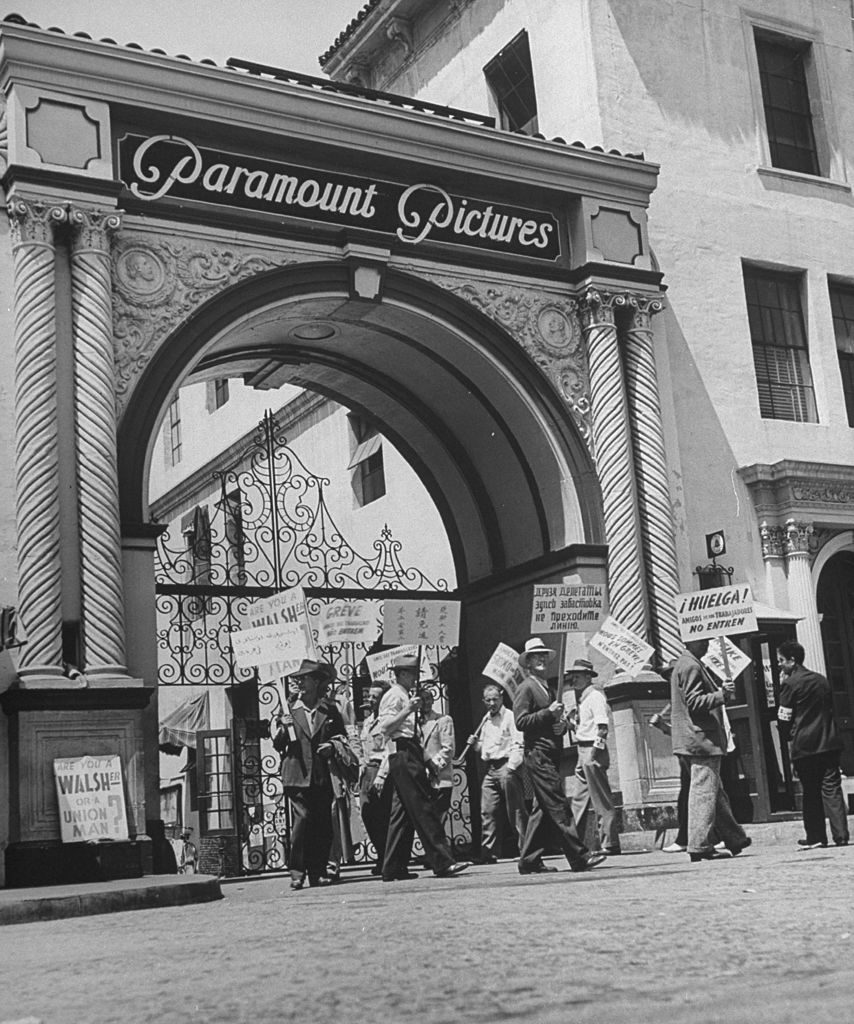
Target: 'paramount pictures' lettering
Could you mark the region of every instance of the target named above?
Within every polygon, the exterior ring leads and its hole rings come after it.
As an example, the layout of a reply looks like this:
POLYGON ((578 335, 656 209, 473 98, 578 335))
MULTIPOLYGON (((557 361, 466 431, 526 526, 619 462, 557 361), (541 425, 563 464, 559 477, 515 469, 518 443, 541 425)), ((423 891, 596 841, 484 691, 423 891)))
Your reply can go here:
POLYGON ((429 240, 527 256, 553 261, 561 254, 557 220, 548 211, 534 211, 453 195, 433 183, 408 185, 366 179, 197 147, 191 140, 165 135, 147 137, 126 134, 119 142, 120 175, 134 197, 151 202, 166 198, 196 201, 350 226, 360 226, 395 235, 400 241, 416 244, 429 240))

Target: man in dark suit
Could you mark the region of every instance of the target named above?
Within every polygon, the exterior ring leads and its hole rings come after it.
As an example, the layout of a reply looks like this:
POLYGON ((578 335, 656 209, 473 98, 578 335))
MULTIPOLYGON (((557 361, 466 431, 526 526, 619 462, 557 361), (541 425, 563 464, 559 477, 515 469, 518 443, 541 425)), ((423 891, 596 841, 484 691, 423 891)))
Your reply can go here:
POLYGON ((333 701, 325 698, 326 689, 334 677, 334 671, 330 665, 305 659, 292 677, 299 682, 300 698, 290 707, 290 714, 277 716, 270 727, 273 744, 282 755, 281 769, 284 792, 291 804, 293 815, 289 864, 292 890, 302 889, 307 878, 311 887, 330 883, 326 871, 332 840, 331 810, 333 797, 329 763, 333 755, 333 737, 346 741, 346 730, 340 712, 333 701))
POLYGON ((829 819, 831 834, 836 845, 848 845, 849 832, 840 775, 840 755, 842 744, 835 720, 831 687, 826 678, 803 667, 805 652, 802 645, 792 640, 780 644, 777 656, 783 675, 778 712, 778 723, 781 740, 790 742, 791 761, 803 787, 802 810, 806 838, 797 842, 803 850, 828 846, 825 816, 829 819))
POLYGON ((524 761, 535 797, 534 808, 529 820, 519 859, 518 869, 521 874, 551 872, 558 869, 544 865, 543 857, 551 830, 556 832, 562 850, 573 872, 587 871, 605 859, 604 854, 590 852, 579 839, 569 803, 563 791, 559 771, 563 735, 566 731, 565 706, 550 689, 546 676, 546 669, 556 652, 546 647, 539 638, 530 638, 518 661, 525 675, 515 694, 513 708, 516 725, 524 739, 524 761))
POLYGON ((736 855, 751 844, 742 827, 735 821, 728 798, 721 782, 721 761, 729 746, 723 708, 726 700, 733 690, 732 683, 718 687, 700 660, 708 648, 708 639, 686 642, 686 649, 676 661, 671 674, 671 726, 672 746, 683 770, 690 773, 690 786, 688 798, 688 852, 692 862, 736 855), (716 851, 712 837, 713 827, 730 852, 716 851))

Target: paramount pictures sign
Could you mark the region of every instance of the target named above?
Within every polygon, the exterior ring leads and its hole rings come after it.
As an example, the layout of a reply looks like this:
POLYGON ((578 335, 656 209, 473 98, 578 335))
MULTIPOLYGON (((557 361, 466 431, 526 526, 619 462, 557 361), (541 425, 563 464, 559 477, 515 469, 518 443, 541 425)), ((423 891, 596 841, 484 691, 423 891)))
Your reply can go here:
POLYGON ((557 260, 561 251, 557 219, 548 211, 532 210, 451 194, 437 184, 422 182, 408 185, 349 175, 196 146, 191 140, 171 135, 141 136, 127 133, 118 141, 119 176, 134 197, 147 202, 170 199, 211 204, 350 227, 361 227, 389 234, 406 243, 441 242, 550 261, 557 260))

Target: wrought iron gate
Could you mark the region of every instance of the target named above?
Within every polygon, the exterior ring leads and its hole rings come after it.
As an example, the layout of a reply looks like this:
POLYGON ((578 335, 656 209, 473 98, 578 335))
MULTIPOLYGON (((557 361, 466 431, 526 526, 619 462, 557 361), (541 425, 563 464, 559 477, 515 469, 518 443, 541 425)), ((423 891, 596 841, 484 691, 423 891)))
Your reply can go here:
MULTIPOLYGON (((306 593, 310 614, 316 616, 325 602, 347 598, 371 601, 376 606, 377 640, 373 645, 345 643, 317 647, 323 658, 337 668, 336 699, 358 709, 369 681, 364 656, 382 647, 381 601, 394 596, 448 600, 454 596, 446 580, 430 581, 421 570, 403 565, 400 545, 387 525, 372 545, 372 559, 358 552, 337 528, 323 495, 330 480, 311 473, 291 447, 268 411, 246 449, 238 455, 232 467, 214 475, 207 495, 159 537, 156 555, 159 685, 204 685, 228 687, 232 708, 233 781, 235 834, 239 844, 238 865, 243 874, 284 869, 289 850, 290 816, 279 777, 279 758, 269 739, 269 720, 280 702, 275 685, 259 683, 256 672, 235 665, 229 634, 238 628, 252 601, 300 585, 306 593)), ((441 711, 450 713, 461 690, 456 684, 456 650, 448 648, 427 648, 441 711)), ((455 845, 471 843, 467 776, 457 770, 451 812, 451 829, 455 845)), ((354 859, 363 861, 372 855, 367 838, 354 842, 354 859)))

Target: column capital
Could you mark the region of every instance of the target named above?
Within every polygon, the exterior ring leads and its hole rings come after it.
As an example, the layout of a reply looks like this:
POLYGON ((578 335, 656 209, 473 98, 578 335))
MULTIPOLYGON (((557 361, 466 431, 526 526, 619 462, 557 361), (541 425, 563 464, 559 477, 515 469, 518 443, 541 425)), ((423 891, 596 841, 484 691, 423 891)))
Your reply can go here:
POLYGON ((68 205, 68 220, 73 230, 73 247, 75 251, 89 250, 109 252, 109 240, 111 235, 120 228, 122 221, 122 211, 114 210, 104 210, 68 205))
POLYGON ((623 305, 624 297, 620 294, 599 289, 589 285, 578 299, 578 314, 583 328, 587 329, 596 326, 613 326, 615 321, 615 307, 623 305))
POLYGON ((809 555, 810 547, 810 539, 814 532, 814 526, 812 522, 796 520, 792 518, 787 520, 785 525, 786 543, 786 553, 788 557, 795 555, 809 555))
POLYGON ((626 293, 623 306, 628 312, 627 331, 650 331, 652 316, 660 312, 664 307, 663 296, 657 295, 626 293))
POLYGON ((763 559, 767 561, 774 558, 782 558, 785 552, 786 544, 786 530, 782 527, 769 524, 764 520, 760 526, 760 533, 763 559))
POLYGON ((66 205, 38 200, 14 198, 7 207, 7 214, 10 220, 13 251, 24 244, 53 246, 53 231, 55 227, 66 222, 68 217, 66 205))

